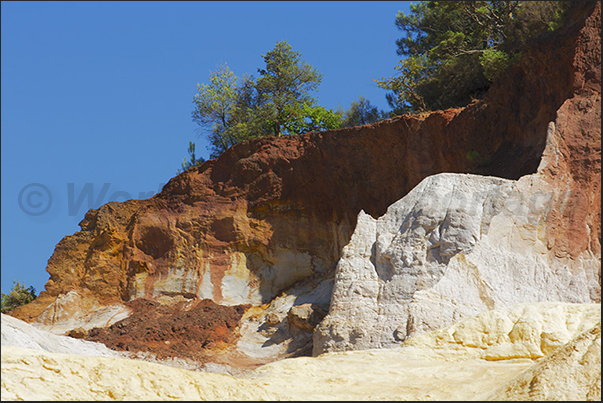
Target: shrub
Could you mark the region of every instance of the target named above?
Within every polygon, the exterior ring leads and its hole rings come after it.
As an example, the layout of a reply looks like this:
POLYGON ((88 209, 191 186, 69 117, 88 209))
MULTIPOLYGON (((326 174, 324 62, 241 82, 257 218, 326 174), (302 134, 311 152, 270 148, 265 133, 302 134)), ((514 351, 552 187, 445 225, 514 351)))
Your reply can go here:
POLYGON ((13 310, 17 307, 27 304, 33 301, 36 297, 36 293, 35 288, 31 285, 28 289, 17 280, 13 281, 14 285, 9 294, 1 293, 0 310, 3 313, 7 313, 13 310))

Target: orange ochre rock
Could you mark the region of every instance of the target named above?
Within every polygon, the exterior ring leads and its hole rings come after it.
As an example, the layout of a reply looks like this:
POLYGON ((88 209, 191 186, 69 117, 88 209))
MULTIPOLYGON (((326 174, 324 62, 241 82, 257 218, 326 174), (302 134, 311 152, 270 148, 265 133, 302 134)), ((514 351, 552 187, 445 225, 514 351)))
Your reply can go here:
MULTIPOLYGON (((12 312, 15 317, 51 327, 63 318, 56 302, 68 294, 75 297, 83 319, 92 311, 111 306, 130 305, 138 299, 170 305, 197 299, 230 306, 267 304, 299 282, 332 278, 335 267, 356 226, 356 217, 361 210, 377 218, 427 176, 443 172, 470 173, 513 179, 539 171, 556 194, 545 223, 549 249, 556 257, 572 259, 587 251, 600 259, 601 229, 601 96, 600 2, 575 2, 564 27, 537 40, 513 68, 502 76, 482 99, 466 107, 415 115, 399 116, 370 125, 287 137, 258 138, 235 145, 219 157, 172 178, 160 193, 149 199, 112 202, 87 212, 80 225, 82 230, 59 241, 46 269, 51 276, 37 300, 12 312)), ((98 323, 105 327, 116 322, 108 316, 98 323)), ((600 301, 600 268, 599 264, 599 292, 591 298, 600 301)), ((223 341, 233 342, 228 334, 223 341)))

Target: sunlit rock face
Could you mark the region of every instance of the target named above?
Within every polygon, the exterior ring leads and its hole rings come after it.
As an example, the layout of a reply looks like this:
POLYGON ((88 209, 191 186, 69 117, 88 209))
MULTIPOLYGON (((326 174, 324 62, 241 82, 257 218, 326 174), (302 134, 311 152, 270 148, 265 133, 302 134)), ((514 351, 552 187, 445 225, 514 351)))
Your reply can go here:
POLYGON ((101 356, 118 357, 119 353, 109 349, 104 344, 75 339, 70 337, 56 335, 40 329, 8 315, 1 314, 1 341, 2 349, 8 346, 12 346, 36 350, 38 351, 65 354, 75 354, 83 356, 101 356))
POLYGON ((573 259, 557 257, 547 238, 547 221, 554 204, 554 192, 537 175, 524 177, 518 181, 464 174, 440 174, 427 178, 406 196, 390 207, 384 216, 374 219, 363 212, 359 214, 356 230, 337 267, 329 314, 314 333, 314 355, 330 351, 391 347, 415 333, 438 329, 468 315, 521 302, 558 301, 581 303, 598 302, 600 257, 587 250, 573 259))
MULTIPOLYGON (((312 331, 296 325, 298 306, 309 304, 312 312, 328 311, 335 269, 345 246, 350 242, 360 210, 377 219, 428 176, 444 172, 480 174, 515 180, 538 171, 547 195, 553 190, 545 227, 546 246, 556 258, 572 261, 565 266, 581 271, 573 262, 586 261, 589 253, 596 259, 600 254, 600 2, 576 2, 571 8, 567 25, 538 41, 509 72, 494 84, 485 98, 466 107, 416 115, 398 116, 372 125, 279 138, 259 138, 237 144, 218 158, 173 177, 159 194, 149 199, 108 203, 85 214, 80 231, 59 241, 46 269, 50 277, 42 294, 33 302, 14 311, 13 315, 58 334, 68 334, 72 329, 114 326, 131 313, 128 305, 144 299, 174 307, 205 299, 233 308, 248 304, 253 306, 242 316, 239 328, 240 338, 232 347, 258 359, 274 359, 311 350, 312 331)), ((439 251, 443 262, 454 251, 444 244, 439 251)), ((173 336, 168 329, 158 329, 164 343, 173 336)), ((600 288, 593 291, 596 300, 600 288)))
POLYGON ((592 328, 582 333, 556 351, 510 381, 496 389, 488 398, 497 401, 505 400, 516 401, 542 401, 546 400, 567 401, 601 401, 601 321, 592 328))
POLYGON ((61 335, 68 334, 72 329, 81 328, 87 330, 97 327, 104 327, 109 326, 129 316, 131 311, 128 307, 121 303, 117 303, 105 305, 100 302, 99 298, 88 291, 79 289, 81 290, 72 290, 64 294, 60 294, 51 305, 46 308, 38 318, 35 324, 37 328, 61 335))
MULTIPOLYGON (((313 353, 394 346, 413 334, 439 328, 467 315, 516 303, 541 301, 600 302, 601 249, 600 210, 600 155, 601 133, 600 52, 588 45, 575 51, 575 67, 589 57, 593 64, 590 71, 574 77, 574 94, 561 105, 543 133, 546 146, 536 173, 512 180, 465 174, 441 174, 428 177, 404 197, 389 207, 386 214, 376 219, 362 212, 358 216, 356 228, 338 263, 329 314, 315 331, 313 353)), ((600 13, 594 13, 586 21, 580 33, 580 41, 600 43, 600 13)))

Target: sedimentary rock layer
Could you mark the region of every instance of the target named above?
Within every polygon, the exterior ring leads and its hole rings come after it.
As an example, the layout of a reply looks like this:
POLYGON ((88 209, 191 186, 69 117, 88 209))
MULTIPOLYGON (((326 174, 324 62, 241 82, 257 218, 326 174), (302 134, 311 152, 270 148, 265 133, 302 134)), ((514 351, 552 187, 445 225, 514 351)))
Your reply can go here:
MULTIPOLYGON (((587 18, 577 43, 599 43, 599 49, 586 45, 574 52, 574 66, 582 66, 585 59, 592 60, 591 69, 574 76, 573 93, 559 108, 555 118, 548 124, 545 149, 536 173, 522 177, 517 181, 473 175, 443 174, 428 177, 401 200, 391 205, 385 215, 376 220, 361 211, 355 231, 338 264, 329 314, 314 333, 314 353, 390 346, 417 332, 437 329, 467 315, 520 302, 543 301, 600 302, 601 255, 600 208, 601 105, 600 86, 600 11, 587 18)), ((535 62, 528 57, 522 63, 535 62)), ((486 99, 492 101, 493 91, 486 99)))
POLYGON ((587 251, 573 259, 558 257, 549 244, 546 233, 555 191, 537 175, 526 176, 517 181, 466 174, 438 174, 427 178, 402 199, 391 206, 385 215, 376 220, 361 211, 351 242, 345 248, 337 267, 329 314, 314 332, 314 354, 331 351, 389 347, 416 333, 439 329, 465 316, 522 302, 559 301, 583 303, 598 302, 600 257, 587 251))
POLYGON ((52 400, 176 400, 434 400, 485 400, 524 399, 600 400, 600 327, 601 313, 599 304, 536 303, 519 305, 466 318, 448 327, 408 339, 400 348, 324 354, 318 357, 302 357, 282 360, 259 368, 241 378, 183 370, 140 361, 105 357, 87 357, 68 354, 47 353, 18 347, 3 346, 1 389, 3 400, 52 400))
POLYGON ((1 346, 14 346, 46 352, 69 354, 75 354, 85 356, 105 356, 116 357, 120 354, 109 349, 104 344, 75 339, 70 337, 56 335, 39 329, 18 319, 12 317, 8 315, 1 314, 1 346))
MULTIPOLYGON (((546 227, 547 247, 560 258, 576 259, 585 253, 600 254, 600 2, 576 2, 571 8, 566 26, 536 41, 512 70, 493 85, 484 99, 466 107, 412 116, 400 116, 371 125, 290 137, 256 139, 238 144, 217 158, 172 178, 159 194, 149 199, 109 203, 87 213, 78 232, 60 241, 46 266, 50 277, 43 292, 34 302, 16 310, 13 315, 61 334, 78 327, 109 326, 130 313, 124 303, 142 297, 170 305, 193 299, 210 299, 221 305, 251 304, 260 307, 270 304, 279 320, 288 315, 274 305, 290 307, 318 301, 323 304, 323 297, 296 299, 297 294, 287 294, 300 284, 329 284, 343 247, 349 242, 360 210, 376 218, 384 214, 390 205, 404 196, 427 176, 442 172, 475 173, 516 180, 541 168, 542 177, 556 189, 546 227), (541 161, 551 121, 556 135, 548 138, 556 150, 541 161)), ((242 328, 257 329, 267 322, 243 322, 242 328)), ((266 345, 278 344, 277 331, 266 345)))
POLYGON ((506 384, 500 387, 488 396, 488 400, 537 401, 551 400, 562 401, 601 401, 601 323, 599 322, 596 326, 584 332, 549 356, 518 375, 506 384))

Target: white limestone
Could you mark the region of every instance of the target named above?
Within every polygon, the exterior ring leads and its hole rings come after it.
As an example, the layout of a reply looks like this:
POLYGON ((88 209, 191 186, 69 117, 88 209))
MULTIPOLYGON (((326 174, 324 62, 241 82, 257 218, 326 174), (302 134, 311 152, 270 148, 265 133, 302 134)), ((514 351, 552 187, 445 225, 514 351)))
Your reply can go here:
POLYGON ((246 312, 242 319, 239 331, 240 337, 237 343, 237 350, 245 355, 256 358, 261 358, 273 360, 285 357, 291 352, 312 342, 312 332, 295 331, 288 323, 288 312, 295 306, 306 304, 314 304, 326 310, 332 292, 333 278, 328 278, 323 280, 297 284, 287 292, 275 297, 270 304, 253 307, 246 312))
POLYGON ((411 335, 440 328, 469 315, 522 302, 559 301, 582 303, 592 302, 590 295, 598 286, 597 273, 601 258, 585 255, 575 260, 560 258, 549 252, 545 235, 546 219, 553 194, 537 175, 524 177, 518 181, 476 175, 443 173, 426 178, 403 198, 390 206, 384 216, 374 219, 363 212, 359 214, 356 229, 338 264, 329 313, 314 333, 314 355, 329 351, 341 351, 395 346, 411 335))
POLYGON ((99 302, 96 296, 91 296, 85 297, 76 291, 72 290, 65 294, 59 295, 53 303, 48 306, 36 320, 33 324, 36 328, 54 333, 60 335, 66 335, 70 330, 80 327, 87 330, 97 327, 107 327, 123 319, 127 318, 130 314, 131 310, 123 304, 104 305, 99 302))

